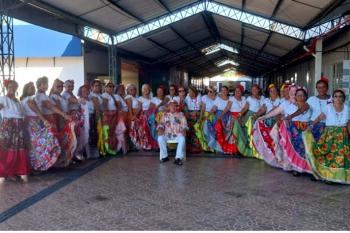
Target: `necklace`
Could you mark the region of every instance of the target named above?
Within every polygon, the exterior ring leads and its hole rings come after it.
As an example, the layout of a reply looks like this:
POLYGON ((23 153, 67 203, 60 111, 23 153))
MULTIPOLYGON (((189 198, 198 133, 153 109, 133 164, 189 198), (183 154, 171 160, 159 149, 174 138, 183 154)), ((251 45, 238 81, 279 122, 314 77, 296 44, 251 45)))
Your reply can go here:
POLYGON ((335 106, 334 108, 333 106, 336 117, 336 120, 338 125, 341 125, 344 111, 343 112, 344 108, 339 112, 337 112, 336 108, 335 110, 335 106))
POLYGON ((198 101, 197 99, 198 97, 193 98, 195 99, 191 98, 190 99, 193 106, 194 110, 198 110, 199 108, 198 103, 197 105, 198 101))

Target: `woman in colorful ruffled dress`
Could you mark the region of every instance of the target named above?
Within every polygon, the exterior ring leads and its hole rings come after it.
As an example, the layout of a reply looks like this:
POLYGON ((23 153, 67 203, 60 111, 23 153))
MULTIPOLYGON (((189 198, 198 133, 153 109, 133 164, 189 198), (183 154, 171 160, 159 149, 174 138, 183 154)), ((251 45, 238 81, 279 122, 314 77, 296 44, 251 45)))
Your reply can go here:
POLYGON ((118 140, 118 147, 121 147, 123 154, 124 154, 129 150, 130 142, 129 134, 130 130, 130 123, 131 125, 130 119, 128 113, 129 113, 129 109, 127 104, 126 103, 125 99, 126 95, 125 87, 122 83, 116 87, 115 92, 116 94, 114 95, 117 102, 119 106, 118 118, 118 122, 116 131, 117 137, 121 140, 118 140), (124 135, 124 140, 122 140, 122 135, 124 135))
MULTIPOLYGON (((308 124, 310 120, 311 114, 311 110, 307 110, 301 114, 297 116, 292 118, 291 121, 285 120, 281 123, 280 128, 280 138, 281 136, 280 144, 283 149, 285 157, 284 156, 284 161, 287 161, 289 169, 293 170, 293 175, 299 175, 299 173, 311 173, 311 170, 307 162, 305 154, 305 145, 302 138, 302 133, 308 128, 308 124)), ((284 112, 288 114, 288 116, 292 114, 306 105, 307 93, 303 88, 298 88, 295 94, 296 103, 289 103, 286 101, 280 105, 284 112)), ((292 98, 292 96, 289 97, 292 98)))
POLYGON ((166 110, 166 105, 169 100, 165 95, 163 87, 158 87, 156 91, 156 96, 151 99, 150 110, 151 110, 151 114, 148 120, 149 120, 149 124, 151 128, 151 134, 154 140, 157 141, 157 126, 160 120, 162 115, 166 110))
POLYGON ((345 93, 341 90, 338 89, 333 92, 333 103, 328 105, 327 106, 325 112, 321 113, 315 121, 320 121, 325 119, 326 123, 325 129, 319 140, 315 141, 310 130, 304 134, 304 141, 306 145, 307 158, 309 163, 312 168, 315 178, 331 182, 334 182, 346 184, 350 184, 350 148, 349 143, 350 121, 349 107, 344 104, 345 100, 345 93))
POLYGON ((27 181, 30 170, 29 159, 25 141, 25 125, 23 112, 23 108, 19 100, 15 96, 18 86, 17 82, 13 80, 9 80, 8 83, 4 82, 4 86, 6 87, 7 95, 0 97, 0 111, 3 119, 0 122, 0 183, 5 181, 6 178, 11 178, 19 175, 23 181, 27 181))
POLYGON ((190 86, 188 90, 189 91, 187 97, 186 95, 185 101, 188 110, 185 115, 187 120, 187 122, 189 129, 187 133, 188 140, 186 140, 187 144, 187 151, 190 153, 200 153, 201 149, 200 142, 196 135, 194 125, 198 122, 200 118, 201 100, 201 96, 198 92, 196 88, 194 86, 190 86))
POLYGON ((31 168, 35 172, 39 172, 47 170, 55 164, 59 157, 61 153, 60 145, 49 122, 45 118, 40 111, 35 101, 35 87, 33 82, 28 82, 30 83, 25 84, 23 90, 21 98, 21 103, 23 107, 27 129, 26 138, 29 145, 28 152, 31 168))
POLYGON ((229 94, 229 90, 227 86, 222 86, 220 91, 220 95, 215 99, 213 108, 211 110, 210 114, 215 113, 215 117, 213 121, 208 123, 209 132, 215 132, 215 138, 213 135, 209 136, 209 140, 208 144, 210 148, 214 149, 215 151, 227 154, 234 154, 238 151, 235 143, 235 139, 233 133, 233 118, 230 113, 230 108, 229 103, 230 99, 229 94))
MULTIPOLYGON (((258 153, 264 160, 266 162, 270 165, 275 167, 279 167, 275 153, 273 144, 273 140, 270 134, 273 127, 276 123, 276 117, 272 117, 261 121, 257 120, 254 125, 253 132, 253 143, 258 153)), ((281 104, 281 99, 279 98, 277 89, 274 84, 270 84, 268 88, 269 92, 269 98, 265 98, 263 101, 263 104, 257 113, 258 117, 262 115, 270 112, 276 108, 281 104)))
POLYGON ((148 123, 148 119, 151 113, 150 111, 151 97, 151 89, 149 85, 147 84, 143 84, 142 87, 142 96, 138 97, 138 100, 141 104, 141 109, 142 109, 139 114, 135 119, 135 123, 130 134, 133 139, 134 143, 138 146, 138 148, 145 150, 149 150, 156 149, 157 147, 157 142, 152 138, 149 124, 148 123))
MULTIPOLYGON (((279 119, 284 119, 298 110, 295 104, 295 94, 297 87, 293 85, 288 87, 288 96, 284 95, 284 102, 281 98, 281 104, 263 116, 259 117, 258 120, 259 122, 264 121, 271 118, 276 118, 276 124, 272 128, 270 132, 270 136, 273 142, 271 143, 273 146, 272 150, 274 153, 267 159, 268 163, 276 167, 279 167, 286 171, 292 171, 292 168, 282 147, 280 144, 281 138, 281 130, 280 128, 283 122, 279 119)), ((264 156, 268 156, 265 153, 264 156)))
MULTIPOLYGON (((138 130, 140 130, 140 120, 139 116, 141 112, 141 102, 137 99, 136 95, 137 93, 137 89, 135 85, 133 84, 128 84, 127 87, 127 95, 125 98, 126 103, 128 107, 128 117, 130 120, 130 125, 129 136, 133 145, 137 151, 138 150, 143 149, 144 144, 140 141, 143 137, 138 133, 143 133, 145 132, 141 132, 137 133, 138 130), (142 144, 143 146, 140 145, 142 144)), ((148 148, 145 149, 148 150, 148 148)), ((146 145, 149 146, 151 145, 146 145)))
POLYGON ((61 155, 59 159, 54 166, 63 167, 68 166, 71 162, 74 163, 73 159, 74 157, 74 153, 76 149, 77 145, 77 139, 75 133, 75 124, 72 120, 67 113, 68 113, 68 102, 63 98, 61 94, 63 90, 63 83, 60 79, 56 79, 53 84, 52 89, 51 87, 49 98, 54 102, 56 107, 60 109, 64 114, 63 116, 56 113, 53 118, 49 118, 48 120, 52 125, 56 125, 57 130, 55 134, 61 146, 61 155), (67 115, 69 120, 65 117, 63 117, 67 115))
MULTIPOLYGON (((69 123, 70 118, 66 113, 62 111, 60 107, 55 104, 57 103, 45 94, 48 89, 48 77, 40 77, 36 82, 37 94, 36 92, 35 101, 40 111, 43 115, 45 119, 49 122, 55 136, 58 140, 60 145, 61 151, 60 156, 58 160, 53 166, 68 166, 73 156, 73 154, 69 152, 74 149, 75 139, 74 133, 74 129, 68 126, 72 126, 70 123, 66 124, 67 127, 63 131, 59 131, 58 124, 58 120, 60 116, 69 123)), ((56 81, 56 85, 62 85, 62 83, 56 81)))
POLYGON ((78 138, 78 142, 77 153, 83 155, 85 154, 87 159, 99 158, 99 153, 96 147, 97 146, 90 146, 89 141, 90 133, 90 117, 94 112, 93 104, 91 100, 89 100, 90 89, 90 85, 84 85, 79 88, 78 93, 78 98, 79 96, 78 103, 80 104, 83 118, 84 121, 82 129, 80 134, 78 138))
POLYGON ((212 127, 208 127, 208 122, 211 122, 211 125, 214 118, 214 114, 211 114, 211 110, 217 97, 214 88, 210 85, 208 89, 207 95, 204 95, 201 100, 201 106, 200 119, 194 126, 197 138, 199 139, 201 146, 201 148, 205 151, 209 152, 213 152, 213 149, 210 148, 208 144, 211 136, 214 137, 210 140, 215 140, 215 135, 214 128, 212 127), (213 130, 210 133, 209 129, 213 130))
MULTIPOLYGON (((64 82, 64 88, 65 90, 62 95, 63 99, 67 102, 68 106, 67 107, 68 112, 67 113, 71 118, 75 125, 74 130, 77 138, 79 138, 84 124, 84 120, 82 110, 77 98, 73 93, 74 87, 74 80, 68 80, 64 82)), ((84 159, 83 155, 76 150, 75 155, 75 159, 79 160, 83 160, 84 159)), ((79 147, 79 145, 76 146, 79 147)))
POLYGON ((102 88, 102 84, 100 80, 96 79, 91 82, 91 91, 88 98, 92 103, 93 107, 93 113, 91 113, 89 118, 90 120, 89 142, 90 147, 95 148, 98 150, 101 155, 105 155, 102 132, 102 121, 103 103, 103 99, 101 95, 102 88))
POLYGON ((304 109, 300 109, 287 118, 289 119, 288 120, 292 118, 293 117, 300 115, 300 114, 308 109, 310 109, 312 116, 311 114, 311 118, 310 125, 312 126, 312 130, 311 130, 316 141, 318 141, 323 132, 323 131, 325 127, 325 121, 323 120, 316 122, 315 120, 323 111, 324 113, 328 104, 332 103, 332 100, 328 94, 328 83, 329 82, 324 79, 322 79, 316 82, 316 88, 318 95, 316 96, 312 96, 307 100, 307 104, 304 109))
POLYGON ((105 91, 102 95, 103 103, 103 109, 102 126, 103 138, 104 150, 107 154, 112 155, 116 155, 117 153, 117 139, 115 131, 116 129, 118 114, 118 105, 115 97, 114 96, 114 85, 112 82, 108 82, 105 87, 105 91))
POLYGON ((252 135, 253 131, 253 126, 258 116, 258 112, 263 104, 264 97, 260 96, 261 91, 260 87, 256 84, 252 85, 251 94, 245 101, 245 105, 241 111, 239 115, 243 116, 240 121, 235 124, 235 132, 237 140, 238 149, 242 155, 249 157, 253 157, 257 158, 262 159, 261 155, 257 152, 253 143, 253 139, 252 135))

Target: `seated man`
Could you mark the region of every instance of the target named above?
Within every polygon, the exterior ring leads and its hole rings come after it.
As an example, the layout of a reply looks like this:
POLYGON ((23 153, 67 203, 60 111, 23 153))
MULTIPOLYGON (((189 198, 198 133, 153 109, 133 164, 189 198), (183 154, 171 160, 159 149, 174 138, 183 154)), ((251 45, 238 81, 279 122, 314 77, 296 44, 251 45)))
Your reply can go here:
POLYGON ((186 151, 186 144, 185 140, 186 130, 188 129, 187 125, 187 121, 183 113, 176 111, 177 107, 177 102, 174 100, 170 100, 168 103, 168 110, 161 118, 160 123, 157 128, 158 132, 158 142, 160 150, 160 161, 163 162, 169 161, 167 147, 167 141, 173 141, 178 143, 177 147, 175 160, 174 163, 178 165, 183 165, 182 159, 184 158, 186 151))

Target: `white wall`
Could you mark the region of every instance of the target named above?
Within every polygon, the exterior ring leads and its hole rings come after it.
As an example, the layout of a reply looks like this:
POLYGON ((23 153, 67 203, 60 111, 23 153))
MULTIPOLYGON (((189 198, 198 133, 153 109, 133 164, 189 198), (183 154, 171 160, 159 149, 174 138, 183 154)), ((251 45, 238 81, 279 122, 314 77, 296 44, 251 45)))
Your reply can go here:
POLYGON ((57 78, 63 81, 70 79, 74 80, 75 84, 75 89, 74 91, 76 95, 78 88, 84 84, 84 61, 83 57, 61 57, 57 58, 15 58, 15 70, 16 80, 19 84, 18 92, 19 96, 22 94, 23 86, 27 83, 31 81, 35 83, 38 77, 47 76, 49 79, 49 90, 53 83, 53 81, 57 78))

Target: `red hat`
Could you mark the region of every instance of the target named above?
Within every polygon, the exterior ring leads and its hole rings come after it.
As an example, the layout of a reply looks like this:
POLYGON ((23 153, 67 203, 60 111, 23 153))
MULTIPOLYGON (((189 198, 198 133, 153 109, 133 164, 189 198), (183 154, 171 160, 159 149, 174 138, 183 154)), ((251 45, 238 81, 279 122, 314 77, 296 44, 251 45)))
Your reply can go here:
POLYGON ((243 94, 244 90, 244 87, 240 84, 239 84, 235 87, 240 89, 243 94))
POLYGON ((10 80, 11 79, 4 79, 3 82, 4 87, 8 88, 6 87, 9 85, 10 81, 10 80))
POLYGON ((321 76, 320 80, 324 81, 328 83, 329 83, 329 79, 327 77, 323 76, 321 76))

